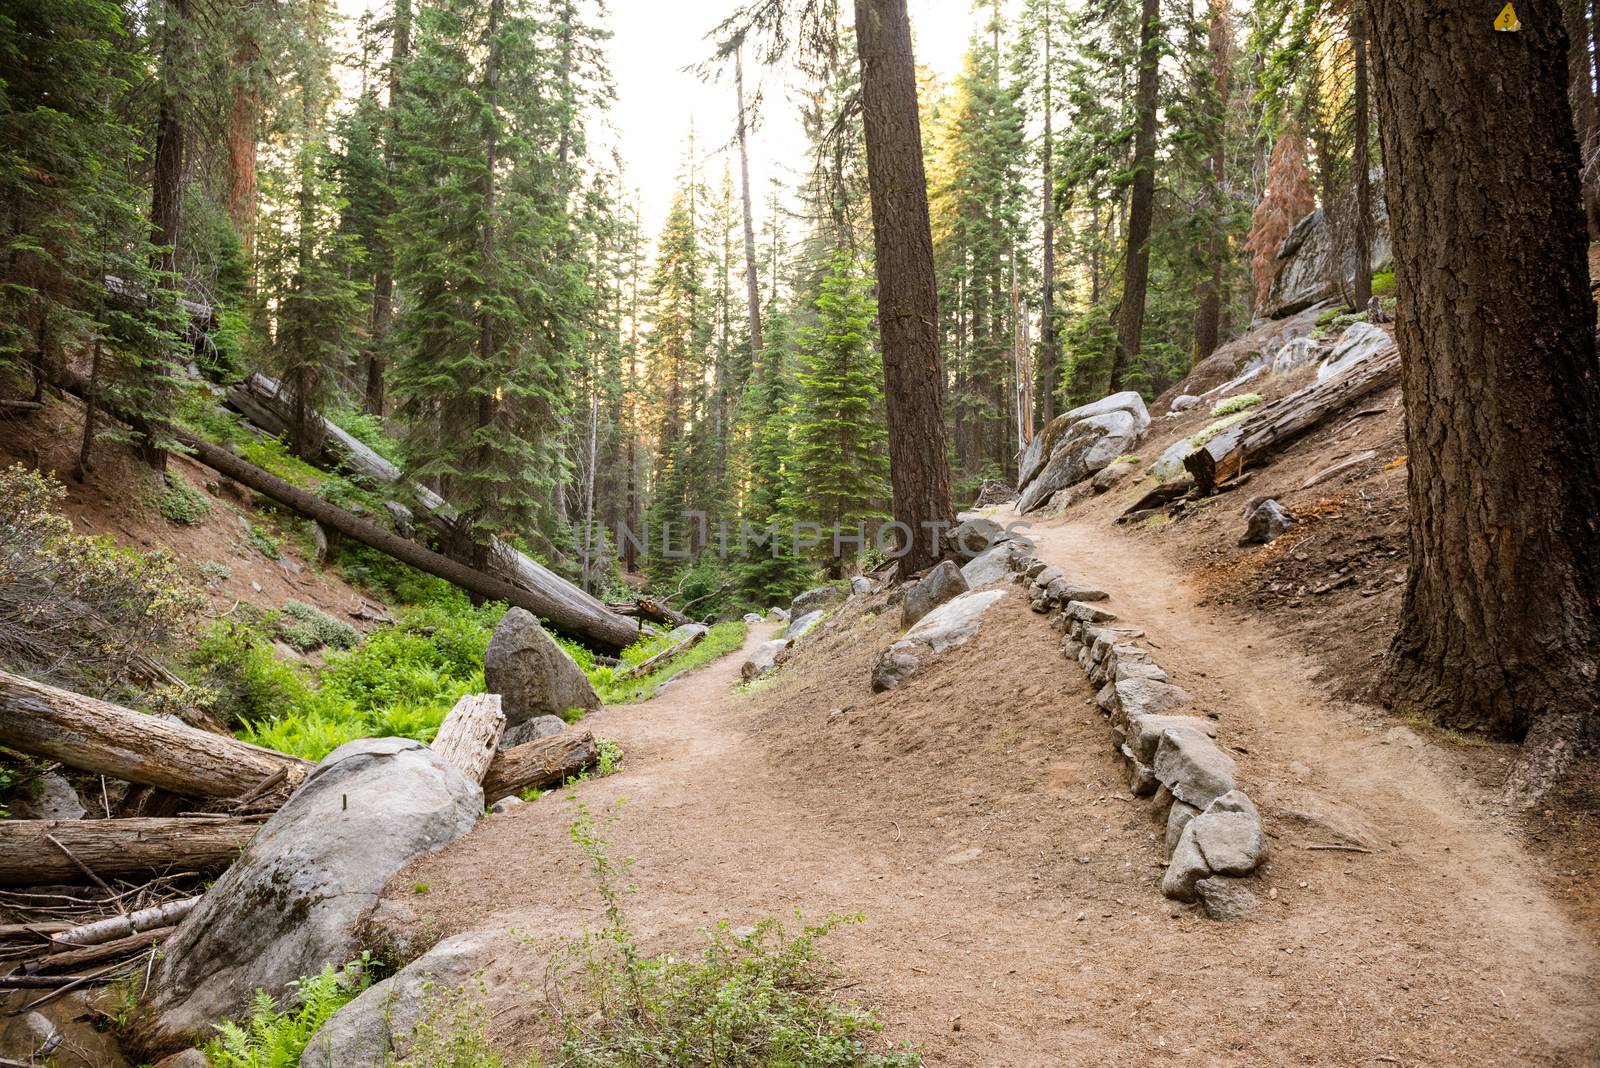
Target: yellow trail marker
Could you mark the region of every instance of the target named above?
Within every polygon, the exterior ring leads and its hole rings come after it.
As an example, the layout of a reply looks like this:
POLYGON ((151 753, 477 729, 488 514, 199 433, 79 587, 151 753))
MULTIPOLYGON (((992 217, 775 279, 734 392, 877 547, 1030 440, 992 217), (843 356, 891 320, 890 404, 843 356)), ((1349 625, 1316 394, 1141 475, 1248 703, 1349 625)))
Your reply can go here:
POLYGON ((1519 32, 1522 28, 1521 24, 1513 3, 1508 2, 1494 22, 1495 29, 1499 32, 1519 32))

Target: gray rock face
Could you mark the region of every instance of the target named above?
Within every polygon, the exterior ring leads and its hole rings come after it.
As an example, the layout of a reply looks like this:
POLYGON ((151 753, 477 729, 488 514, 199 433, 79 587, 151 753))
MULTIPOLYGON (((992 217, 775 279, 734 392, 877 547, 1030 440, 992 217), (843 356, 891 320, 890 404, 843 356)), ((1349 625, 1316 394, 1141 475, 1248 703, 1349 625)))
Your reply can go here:
POLYGON ((1269 499, 1256 506, 1249 514, 1246 532, 1238 541, 1241 546, 1253 544, 1267 544, 1274 540, 1296 524, 1291 514, 1276 501, 1269 499))
POLYGON ((673 644, 691 639, 696 635, 704 636, 711 629, 704 624, 696 623, 686 623, 676 627, 668 634, 668 643, 673 644))
POLYGON ((1309 337, 1298 337, 1288 341, 1279 349, 1272 359, 1271 370, 1274 375, 1285 374, 1311 363, 1317 359, 1321 350, 1317 343, 1309 337))
POLYGON ((561 717, 553 715, 543 715, 534 717, 507 729, 502 736, 499 748, 503 749, 559 734, 565 729, 566 723, 561 717))
POLYGON ((33 791, 28 795, 16 798, 9 805, 13 817, 19 819, 48 820, 80 820, 86 815, 86 811, 77 793, 64 776, 54 771, 47 771, 38 777, 33 791))
POLYGON ((787 642, 791 642, 802 637, 820 622, 825 613, 823 609, 815 609, 802 615, 796 616, 784 632, 783 639, 787 642))
POLYGON ((775 669, 778 655, 790 646, 788 640, 779 638, 762 643, 741 667, 741 676, 747 682, 765 675, 775 669))
POLYGON ((1192 820, 1187 830, 1193 833, 1195 842, 1211 871, 1218 874, 1237 876, 1247 875, 1257 867, 1265 851, 1265 841, 1259 818, 1253 812, 1233 811, 1217 811, 1214 806, 1192 820))
POLYGON ((1103 469, 1132 448, 1144 426, 1132 411, 1118 409, 1080 419, 1071 425, 1056 444, 1047 461, 1035 477, 1026 483, 1016 509, 1022 514, 1035 510, 1048 502, 1057 491, 1081 482, 1103 469))
POLYGON ((512 950, 513 940, 500 932, 477 931, 460 934, 444 940, 391 977, 369 988, 334 1014, 313 1037, 299 1061, 300 1068, 365 1068, 396 1063, 405 1057, 413 1032, 428 1016, 430 997, 463 988, 512 950))
POLYGON ((840 589, 834 586, 821 586, 806 591, 794 598, 789 610, 789 618, 794 619, 843 599, 844 595, 840 589))
POLYGON ((1153 766, 1156 776, 1179 799, 1200 808, 1204 808, 1223 795, 1235 789, 1234 777, 1235 763, 1204 732, 1186 728, 1169 728, 1164 731, 1158 744, 1153 766))
POLYGON ((1007 578, 1020 566, 1029 559, 1027 547, 1017 542, 1001 541, 971 560, 960 569, 968 588, 977 588, 1007 578))
POLYGON ((540 715, 558 715, 575 707, 591 711, 601 707, 601 702, 587 677, 567 653, 547 634, 534 616, 522 608, 511 608, 496 627, 485 654, 485 683, 488 691, 500 694, 508 728, 540 715))
POLYGON ((1388 333, 1380 328, 1363 322, 1358 322, 1350 325, 1341 336, 1326 359, 1317 368, 1317 380, 1321 381, 1334 377, 1375 356, 1394 348, 1395 343, 1388 333))
MULTIPOLYGON (((1339 295, 1339 288, 1334 279, 1334 247, 1323 212, 1319 209, 1299 219, 1278 253, 1277 273, 1264 305, 1264 316, 1270 319, 1278 319, 1339 295)), ((1376 270, 1392 258, 1392 246, 1387 215, 1382 196, 1374 198, 1375 220, 1372 236, 1371 263, 1376 270)), ((1349 249, 1344 263, 1340 264, 1347 286, 1352 283, 1355 267, 1355 250, 1349 249)))
POLYGON ((1197 396, 1188 394, 1182 394, 1172 399, 1169 405, 1169 412, 1180 413, 1191 409, 1200 403, 1201 398, 1197 396))
POLYGON ((742 618, 747 625, 755 625, 763 622, 763 617, 757 613, 751 612, 745 614, 742 618))
POLYGON ((768 610, 767 618, 773 622, 788 622, 790 618, 790 612, 786 609, 779 607, 773 607, 768 610))
POLYGON ((1194 889, 1208 917, 1221 922, 1241 921, 1250 918, 1257 910, 1259 903, 1255 894, 1241 881, 1218 876, 1198 880, 1194 885, 1194 889))
POLYGON ((1174 799, 1168 811, 1165 838, 1166 853, 1170 857, 1176 848, 1184 829, 1201 811, 1197 808, 1184 802, 1174 799))
POLYGON ((200 1050, 193 1047, 175 1054, 156 1063, 155 1068, 212 1068, 212 1061, 200 1050))
POLYGON ((867 595, 873 593, 873 586, 872 581, 863 576, 855 576, 850 579, 850 587, 852 595, 867 595))
POLYGON ((1153 764, 1162 735, 1167 729, 1176 728, 1195 730, 1214 739, 1216 735, 1216 726, 1213 721, 1198 717, 1167 715, 1132 715, 1122 719, 1129 745, 1141 761, 1153 764))
POLYGON ((1108 599, 1108 595, 1103 591, 1080 583, 1064 576, 1053 580, 1046 585, 1044 591, 1046 597, 1055 604, 1064 604, 1071 601, 1086 602, 1096 602, 1108 599))
POLYGON ((970 561, 988 551, 996 542, 1005 539, 1005 530, 1001 525, 988 518, 977 517, 963 521, 945 535, 945 541, 962 562, 970 561))
POLYGON ((961 571, 953 561, 946 560, 939 563, 913 587, 907 591, 902 611, 903 625, 911 626, 929 614, 932 610, 969 590, 969 586, 961 571))
POLYGON ((165 1054, 210 1035, 213 1021, 240 1014, 258 988, 280 997, 295 979, 360 956, 359 930, 391 876, 417 857, 439 849, 472 830, 483 810, 482 788, 421 743, 399 737, 351 741, 327 756, 247 846, 239 860, 212 886, 164 948, 133 1029, 134 1044, 147 1055, 165 1054))
POLYGON ((1167 448, 1150 468, 1150 474, 1159 481, 1164 483, 1182 477, 1186 474, 1184 459, 1191 453, 1196 451, 1190 437, 1183 437, 1167 448))
POLYGON ((872 682, 875 692, 894 688, 913 676, 936 655, 967 642, 979 632, 983 613, 1005 594, 1003 589, 965 593, 931 611, 878 658, 873 667, 872 682))
POLYGON ((1136 717, 1167 714, 1190 703, 1191 696, 1180 687, 1148 678, 1132 678, 1116 682, 1117 704, 1123 716, 1130 720, 1136 717))
POLYGON ((1136 469, 1136 465, 1129 461, 1114 462, 1097 473, 1091 480, 1091 487, 1094 493, 1106 493, 1120 481, 1133 473, 1136 469))
POLYGON ((1162 894, 1171 899, 1187 902, 1196 900, 1195 884, 1212 873, 1194 840, 1193 829, 1194 824, 1191 820, 1180 835, 1161 883, 1162 894))
POLYGON ((1086 623, 1093 623, 1110 622, 1116 619, 1116 615, 1089 602, 1072 600, 1065 603, 1064 611, 1068 618, 1079 620, 1086 623))

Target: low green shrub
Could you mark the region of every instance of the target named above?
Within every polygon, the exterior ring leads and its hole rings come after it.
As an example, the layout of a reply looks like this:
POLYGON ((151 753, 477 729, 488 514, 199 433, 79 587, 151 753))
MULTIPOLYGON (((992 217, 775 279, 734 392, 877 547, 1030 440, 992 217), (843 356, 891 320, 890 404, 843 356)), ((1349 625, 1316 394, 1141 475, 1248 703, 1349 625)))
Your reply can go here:
POLYGON ((276 534, 261 524, 250 522, 245 529, 244 538, 245 543, 269 559, 274 560, 280 559, 282 554, 282 541, 276 534))
POLYGON ((1247 411, 1260 404, 1263 398, 1257 393, 1248 393, 1235 396, 1218 402, 1211 410, 1211 415, 1215 417, 1227 416, 1247 411))
POLYGON ((1391 269, 1374 273, 1371 280, 1371 289, 1373 296, 1383 299, 1394 295, 1397 287, 1395 272, 1391 269))
POLYGON ((167 520, 177 525, 192 526, 204 521, 212 512, 212 504, 206 495, 189 484, 183 475, 174 470, 167 473, 167 488, 157 499, 158 512, 167 520))
POLYGON ((342 650, 352 648, 359 642, 360 634, 353 626, 333 618, 313 606, 292 599, 284 603, 279 619, 279 634, 287 642, 304 653, 323 647, 342 650))
POLYGON ((298 1068, 301 1057, 316 1032, 341 1008, 360 994, 370 983, 370 961, 366 958, 337 972, 331 965, 318 976, 303 979, 294 984, 294 1007, 282 1010, 266 991, 258 991, 245 1022, 225 1021, 217 1026, 218 1034, 202 1048, 214 1068, 298 1068))
MULTIPOLYGON (((829 933, 860 920, 859 916, 831 917, 791 935, 777 919, 762 919, 749 934, 736 934, 726 921, 716 925, 698 956, 645 955, 623 909, 628 862, 611 860, 603 830, 581 802, 569 834, 587 859, 606 919, 603 927, 561 947, 552 963, 552 1012, 560 1043, 560 1068, 644 1068, 661 1065, 716 1066, 720 1068, 915 1068, 922 1060, 911 1048, 884 1054, 869 1053, 865 1042, 883 1029, 873 1013, 858 1004, 835 1001, 830 990, 836 976, 818 954, 818 942, 829 933)), ((612 808, 606 825, 618 818, 612 808)))

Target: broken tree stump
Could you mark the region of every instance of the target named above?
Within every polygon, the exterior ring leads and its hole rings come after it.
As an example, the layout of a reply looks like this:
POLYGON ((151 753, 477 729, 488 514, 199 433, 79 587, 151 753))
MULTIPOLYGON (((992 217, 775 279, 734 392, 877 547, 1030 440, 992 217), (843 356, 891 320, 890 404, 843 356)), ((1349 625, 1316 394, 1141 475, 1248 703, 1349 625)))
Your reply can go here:
POLYGON ((496 754, 506 723, 499 694, 469 694, 462 697, 443 721, 432 744, 433 750, 446 762, 460 769, 475 782, 481 783, 496 754))

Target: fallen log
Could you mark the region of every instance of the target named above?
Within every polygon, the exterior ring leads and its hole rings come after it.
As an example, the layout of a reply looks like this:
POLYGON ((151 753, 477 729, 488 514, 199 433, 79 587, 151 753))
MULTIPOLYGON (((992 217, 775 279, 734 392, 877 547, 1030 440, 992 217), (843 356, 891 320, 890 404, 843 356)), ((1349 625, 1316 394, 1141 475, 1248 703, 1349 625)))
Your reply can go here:
POLYGON ((694 646, 706 637, 707 629, 698 629, 685 638, 644 660, 616 672, 616 678, 623 679, 643 675, 659 664, 667 661, 694 646))
POLYGON ((694 621, 684 614, 673 609, 655 598, 642 597, 634 602, 607 603, 607 608, 616 614, 645 620, 659 624, 674 627, 685 625, 694 621))
POLYGON ((0 820, 0 885, 31 885, 93 881, 72 859, 100 878, 156 873, 175 869, 198 872, 219 870, 232 862, 261 825, 259 820, 159 818, 85 820, 0 820))
POLYGON ((471 694, 462 696, 442 722, 431 747, 445 762, 460 769, 475 782, 481 782, 495 757, 506 722, 499 694, 471 694))
MULTIPOLYGON (((565 634, 619 649, 638 639, 636 628, 599 600, 501 540, 490 537, 487 570, 493 576, 545 599, 552 607, 546 611, 529 608, 565 634)), ((329 465, 343 467, 375 484, 401 487, 414 502, 415 512, 442 534, 448 534, 458 514, 441 496, 418 484, 404 485, 402 470, 332 422, 318 415, 323 425, 323 458, 329 465)), ((289 429, 292 407, 277 381, 256 373, 230 389, 227 402, 266 432, 279 435, 289 429)), ((672 625, 688 621, 680 616, 672 625)))
POLYGON ((568 778, 575 777, 598 760, 598 747, 591 731, 569 731, 499 751, 487 771, 483 784, 485 799, 495 800, 531 788, 543 789, 559 785, 568 778))
POLYGON ((1260 463, 1333 414, 1360 399, 1399 380, 1400 364, 1398 349, 1388 349, 1339 374, 1260 407, 1246 419, 1220 433, 1185 458, 1184 463, 1201 495, 1212 493, 1217 486, 1239 475, 1247 463, 1260 463))
MULTIPOLYGON (((309 761, 47 685, 0 670, 0 745, 122 780, 157 787, 183 796, 229 798, 245 794, 282 768, 286 773, 275 793, 286 796, 314 767, 309 761)), ((75 823, 97 823, 110 821, 68 821, 75 823)))
POLYGON ((30 960, 23 970, 30 974, 40 974, 66 971, 86 965, 115 959, 150 948, 172 934, 177 928, 173 925, 151 929, 98 944, 63 950, 30 960))
POLYGON ((50 940, 53 945, 62 949, 97 945, 143 932, 175 926, 191 912, 201 899, 198 895, 174 900, 126 914, 68 928, 52 935, 50 940))

